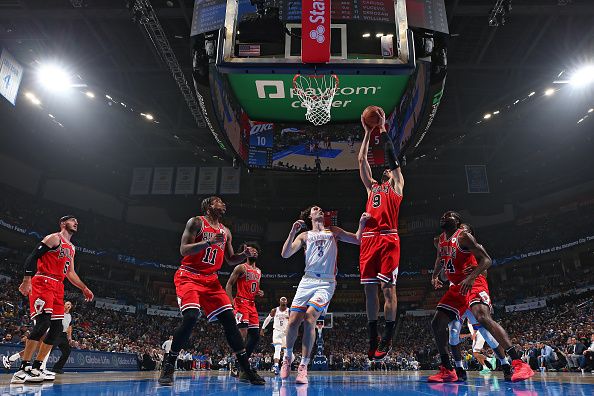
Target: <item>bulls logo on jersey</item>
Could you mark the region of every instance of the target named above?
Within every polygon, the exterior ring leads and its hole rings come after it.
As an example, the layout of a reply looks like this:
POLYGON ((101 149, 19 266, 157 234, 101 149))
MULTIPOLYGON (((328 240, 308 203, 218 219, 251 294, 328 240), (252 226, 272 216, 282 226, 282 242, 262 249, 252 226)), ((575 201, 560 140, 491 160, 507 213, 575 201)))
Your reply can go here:
POLYGON ((34 303, 35 312, 38 314, 41 314, 45 305, 46 302, 40 298, 37 298, 34 303))

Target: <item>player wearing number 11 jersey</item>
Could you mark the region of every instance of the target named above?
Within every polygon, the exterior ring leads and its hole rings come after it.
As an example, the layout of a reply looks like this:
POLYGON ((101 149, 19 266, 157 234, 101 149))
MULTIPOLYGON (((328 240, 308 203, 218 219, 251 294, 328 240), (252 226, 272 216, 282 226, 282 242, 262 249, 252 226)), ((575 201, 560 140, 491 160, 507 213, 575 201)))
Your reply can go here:
POLYGON ((255 384, 262 385, 266 382, 250 367, 244 342, 238 329, 230 300, 219 281, 217 272, 225 260, 231 265, 237 265, 252 257, 257 257, 257 250, 247 245, 241 253, 236 254, 233 249, 231 232, 220 222, 226 211, 226 205, 219 197, 211 196, 202 201, 203 216, 192 217, 187 223, 181 239, 180 253, 183 257, 181 264, 174 277, 178 303, 183 317, 182 322, 174 333, 170 352, 164 360, 159 380, 160 385, 169 385, 173 384, 174 365, 180 351, 187 343, 200 314, 201 307, 210 322, 216 320, 222 325, 228 343, 237 357, 237 361, 242 371, 241 380, 255 384))

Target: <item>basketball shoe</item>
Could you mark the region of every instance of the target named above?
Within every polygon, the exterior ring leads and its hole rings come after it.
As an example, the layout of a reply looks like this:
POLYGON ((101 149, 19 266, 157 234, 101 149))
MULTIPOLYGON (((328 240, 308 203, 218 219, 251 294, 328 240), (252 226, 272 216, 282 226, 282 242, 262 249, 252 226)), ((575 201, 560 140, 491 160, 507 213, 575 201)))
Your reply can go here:
POLYGON ((283 361, 280 372, 280 377, 281 379, 285 379, 289 377, 291 369, 291 363, 289 358, 285 356, 283 359, 283 361))
POLYGON ((295 384, 308 384, 308 378, 307 365, 303 365, 299 364, 298 370, 295 382, 297 383, 295 384))
POLYGON ((238 377, 239 381, 244 382, 248 382, 255 385, 264 385, 266 381, 254 370, 249 369, 251 370, 247 371, 241 370, 238 377))
POLYGON ((392 348, 392 344, 391 340, 387 341, 381 340, 374 354, 374 360, 379 361, 380 361, 384 360, 392 348))
POLYGON ((467 374, 463 367, 456 367, 455 370, 458 379, 456 380, 460 382, 467 381, 467 374))
POLYGON ((534 372, 528 364, 519 359, 517 359, 512 361, 513 373, 511 377, 512 382, 516 382, 523 381, 533 376, 534 372))
POLYGON ((377 349, 378 345, 380 341, 380 337, 378 336, 374 342, 370 341, 370 346, 368 352, 368 358, 370 361, 374 361, 375 359, 375 353, 377 349))
POLYGON ((173 384, 175 369, 173 364, 166 360, 167 356, 164 360, 158 382, 161 385, 167 386, 173 384))
POLYGON ((428 378, 428 382, 437 382, 441 383, 446 382, 456 382, 458 379, 456 372, 454 369, 449 370, 443 366, 439 365, 439 372, 436 374, 429 377, 428 378))

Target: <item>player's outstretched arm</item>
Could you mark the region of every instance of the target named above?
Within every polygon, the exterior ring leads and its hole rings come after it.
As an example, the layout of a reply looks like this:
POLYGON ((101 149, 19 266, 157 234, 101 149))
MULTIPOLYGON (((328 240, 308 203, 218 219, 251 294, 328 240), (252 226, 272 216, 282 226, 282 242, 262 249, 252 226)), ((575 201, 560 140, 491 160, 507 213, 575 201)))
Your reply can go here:
POLYGON ((361 238, 365 224, 370 217, 369 213, 364 212, 360 217, 358 230, 354 233, 348 232, 339 227, 333 226, 330 227, 333 233, 337 240, 344 242, 353 244, 360 245, 361 238))
POLYGON ((458 241, 461 247, 471 252, 475 257, 479 265, 460 283, 461 287, 461 293, 464 294, 468 293, 471 289, 474 282, 477 277, 491 266, 492 260, 482 245, 478 244, 474 237, 469 233, 464 231, 459 234, 458 241))
POLYGON ((307 235, 304 233, 296 237, 297 233, 301 229, 306 227, 304 220, 297 220, 292 226, 288 236, 284 244, 280 255, 284 258, 288 258, 297 252, 301 248, 304 243, 303 239, 303 235, 307 235))
POLYGON ((84 296, 86 301, 90 302, 95 298, 93 293, 80 278, 74 269, 74 261, 69 267, 68 271, 66 276, 71 283, 76 287, 81 290, 84 296))
POLYGON ((368 153, 371 130, 365 123, 361 115, 361 123, 365 132, 361 145, 360 150, 358 156, 359 169, 360 177, 365 187, 368 194, 371 190, 373 182, 371 170, 368 160, 368 153))
POLYGON ((241 275, 245 273, 245 269, 244 265, 237 265, 233 270, 226 284, 225 289, 226 292, 231 302, 232 300, 233 302, 233 287, 236 283, 238 279, 241 275))
POLYGON ((232 235, 229 229, 225 227, 225 231, 227 235, 227 241, 225 245, 225 259, 229 265, 234 266, 242 263, 249 257, 258 257, 258 252, 255 248, 244 245, 244 249, 239 253, 235 253, 232 244, 232 235))
POLYGON ((276 311, 276 308, 273 308, 270 313, 265 319, 260 330, 260 335, 263 336, 264 336, 265 329, 273 319, 275 315, 276 311))

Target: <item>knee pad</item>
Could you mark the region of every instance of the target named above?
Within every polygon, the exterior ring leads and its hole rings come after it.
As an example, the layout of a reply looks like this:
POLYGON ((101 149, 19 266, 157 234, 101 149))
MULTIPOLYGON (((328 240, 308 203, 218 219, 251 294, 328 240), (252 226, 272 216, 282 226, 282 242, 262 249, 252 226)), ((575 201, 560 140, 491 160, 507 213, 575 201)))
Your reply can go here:
POLYGON ((49 330, 47 335, 43 342, 44 344, 49 345, 54 345, 55 343, 59 338, 60 337, 63 330, 62 320, 51 320, 51 322, 49 330))
POLYGON ((478 330, 483 337, 486 343, 494 350, 498 348, 499 344, 492 335, 487 329, 481 326, 478 330))
POLYGON ((460 342, 461 322, 457 320, 455 320, 448 323, 449 335, 449 344, 455 346, 459 344, 460 342))
POLYGON ((282 345, 278 344, 274 345, 274 353, 273 358, 279 360, 280 360, 281 351, 282 349, 282 345))
POLYGON ((34 325, 32 329, 28 338, 35 341, 39 341, 46 332, 50 327, 51 323, 51 313, 43 313, 36 316, 35 319, 34 325))

